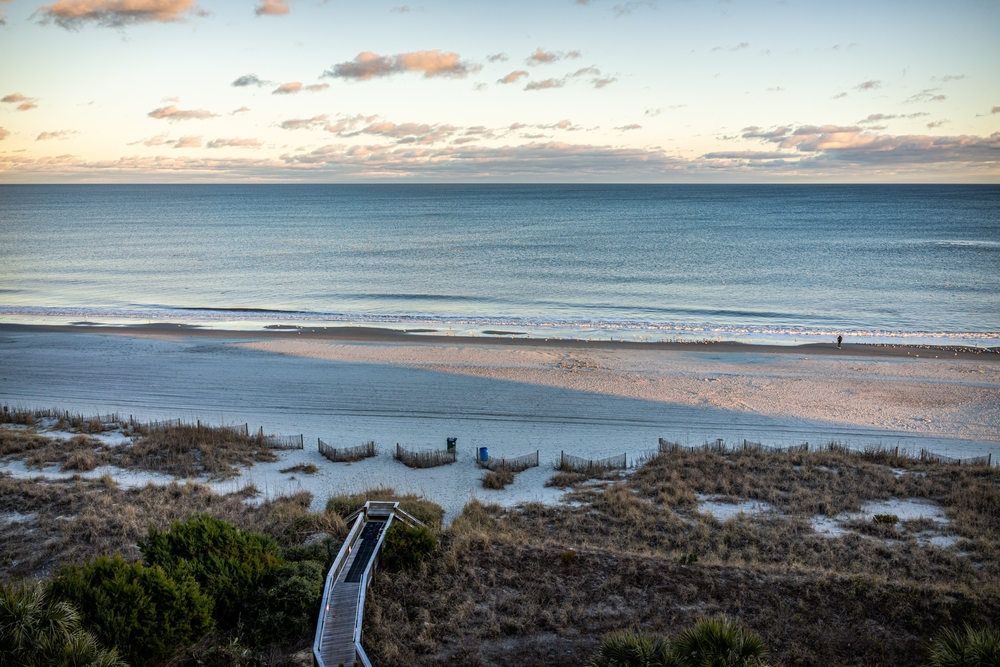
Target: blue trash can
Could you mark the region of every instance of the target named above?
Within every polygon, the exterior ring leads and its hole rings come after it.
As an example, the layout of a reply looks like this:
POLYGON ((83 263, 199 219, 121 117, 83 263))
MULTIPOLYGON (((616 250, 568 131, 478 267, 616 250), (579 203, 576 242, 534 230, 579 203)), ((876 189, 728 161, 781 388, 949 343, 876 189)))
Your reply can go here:
POLYGON ((488 462, 489 458, 488 453, 488 447, 480 447, 478 451, 479 451, 479 462, 488 462))

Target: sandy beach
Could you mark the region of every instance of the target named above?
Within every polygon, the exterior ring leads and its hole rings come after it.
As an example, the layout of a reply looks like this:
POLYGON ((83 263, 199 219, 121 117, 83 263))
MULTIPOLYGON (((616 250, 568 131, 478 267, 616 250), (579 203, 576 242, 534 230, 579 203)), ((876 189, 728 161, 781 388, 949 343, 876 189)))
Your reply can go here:
MULTIPOLYGON (((724 344, 654 344, 434 337, 358 328, 243 332, 206 331, 167 326, 127 329, 2 326, 0 332, 0 402, 31 407, 55 407, 83 412, 116 412, 142 419, 181 418, 250 425, 270 433, 304 435, 306 450, 282 453, 278 463, 256 465, 239 478, 217 485, 226 490, 252 482, 268 496, 302 489, 315 493, 317 508, 332 493, 382 486, 421 493, 443 506, 451 517, 472 497, 508 505, 534 500, 553 503, 561 493, 543 486, 560 451, 593 458, 625 453, 632 462, 655 449, 658 437, 693 446, 718 439, 783 444, 840 442, 856 447, 880 443, 914 451, 924 448, 952 456, 1000 455, 1000 355, 925 348, 821 345, 788 348, 724 344), (482 489, 473 456, 477 447, 487 447, 492 456, 516 456, 539 450, 542 465, 518 475, 514 484, 501 492, 482 489), (444 448, 446 437, 458 437, 459 459, 453 466, 412 471, 390 458, 396 442, 414 449, 444 448), (318 455, 316 440, 349 447, 374 438, 382 450, 379 457, 352 464, 334 464, 318 455), (321 470, 316 475, 284 475, 277 471, 300 462, 314 462, 321 470)), ((6 467, 17 475, 30 474, 16 463, 6 467)), ((146 478, 132 475, 131 483, 145 483, 146 478)))

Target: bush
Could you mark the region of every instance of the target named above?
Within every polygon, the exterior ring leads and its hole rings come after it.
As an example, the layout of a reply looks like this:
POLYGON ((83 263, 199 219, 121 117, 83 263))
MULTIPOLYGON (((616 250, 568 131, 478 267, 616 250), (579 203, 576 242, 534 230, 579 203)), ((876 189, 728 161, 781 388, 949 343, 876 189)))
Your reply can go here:
POLYGON ((961 632, 949 629, 944 631, 940 639, 932 644, 926 664, 930 667, 1000 667, 1000 631, 987 628, 977 630, 967 625, 961 632))
POLYGON ((39 584, 10 586, 0 583, 0 667, 48 667, 52 665, 64 665, 78 667, 127 667, 114 649, 103 650, 92 635, 81 628, 80 614, 69 603, 56 599, 39 584))
POLYGON ((393 572, 411 568, 417 565, 436 548, 436 539, 434 535, 428 528, 422 527, 413 528, 401 522, 396 521, 392 523, 385 535, 380 561, 383 567, 393 572))
POLYGON ((336 514, 343 518, 362 507, 366 501, 373 500, 399 502, 401 509, 428 526, 433 529, 440 527, 443 519, 444 511, 439 505, 412 494, 400 495, 394 489, 382 487, 368 490, 358 494, 333 496, 329 498, 326 507, 327 512, 336 514))
POLYGON ((321 563, 309 560, 286 564, 273 572, 247 603, 246 626, 249 636, 257 645, 291 644, 310 631, 316 622, 325 581, 325 571, 321 563))
POLYGON ((502 490, 508 485, 514 483, 514 473, 509 469, 505 468, 501 468, 495 471, 490 471, 486 472, 482 479, 482 486, 487 489, 502 490))
POLYGON ((641 632, 625 631, 611 632, 603 638, 595 654, 588 663, 588 667, 680 667, 681 663, 672 654, 668 640, 647 635, 641 632))
POLYGON ((766 647, 761 637, 725 617, 716 619, 701 620, 692 628, 681 633, 673 642, 673 650, 678 659, 678 664, 685 667, 754 667, 763 665, 762 659, 766 656, 766 647))
POLYGON ((217 623, 226 629, 235 626, 245 601, 263 582, 265 578, 283 564, 278 546, 270 537, 247 531, 243 531, 226 522, 207 515, 199 515, 184 522, 174 521, 169 532, 162 532, 150 527, 147 539, 139 545, 147 565, 158 565, 169 573, 190 573, 206 595, 215 602, 214 616, 217 623))
POLYGON ((169 577, 159 565, 147 566, 141 563, 127 563, 118 554, 112 558, 102 557, 83 567, 70 566, 64 567, 49 589, 54 597, 71 603, 80 612, 85 626, 92 630, 103 644, 117 646, 126 660, 134 667, 171 658, 177 649, 197 641, 212 629, 212 601, 202 593, 191 576, 169 577))

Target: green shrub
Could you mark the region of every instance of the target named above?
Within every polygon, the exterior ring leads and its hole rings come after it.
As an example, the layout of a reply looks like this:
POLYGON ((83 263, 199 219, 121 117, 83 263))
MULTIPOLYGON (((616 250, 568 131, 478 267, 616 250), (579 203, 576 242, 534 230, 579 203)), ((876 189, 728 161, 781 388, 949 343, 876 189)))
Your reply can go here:
POLYGON ((755 667, 764 665, 762 661, 766 654, 766 647, 761 637, 725 617, 716 619, 701 620, 692 628, 681 633, 672 644, 673 650, 678 659, 678 664, 684 667, 755 667))
POLYGON ((52 596, 70 603, 80 612, 85 626, 96 634, 101 643, 118 647, 124 658, 134 667, 170 658, 180 648, 198 640, 212 629, 212 601, 203 594, 190 575, 171 577, 159 566, 147 566, 142 563, 126 563, 119 554, 111 558, 102 557, 82 567, 65 566, 51 585, 52 596))
POLYGON ((898 516, 891 514, 878 514, 873 516, 873 523, 875 524, 896 525, 899 520, 898 516))
POLYGON ((311 560, 306 560, 287 564, 274 571, 247 603, 245 621, 247 633, 257 645, 290 644, 296 641, 313 628, 318 614, 325 581, 325 570, 322 564, 311 560))
POLYGON ((424 527, 412 528, 401 522, 395 520, 386 533, 381 553, 380 560, 381 565, 389 571, 398 571, 411 568, 423 561, 436 547, 436 540, 434 535, 429 529, 424 527))
POLYGON ((945 630, 940 638, 931 645, 927 662, 928 667, 1000 667, 1000 631, 987 628, 975 629, 967 625, 961 631, 945 630))
POLYGON ((92 635, 82 629, 80 615, 68 602, 58 600, 40 584, 28 584, 12 585, 0 584, 0 667, 45 667, 65 665, 75 667, 127 667, 114 649, 103 650, 92 635))
POLYGON ((236 626, 245 601, 261 585, 265 578, 283 564, 278 545, 269 537, 240 529, 224 521, 205 515, 199 515, 184 522, 174 521, 167 533, 150 528, 146 541, 139 544, 147 565, 158 565, 169 573, 190 573, 206 595, 214 601, 214 618, 220 626, 227 628, 236 626))
POLYGON ((671 651, 669 642, 664 638, 652 637, 641 632, 625 631, 618 631, 607 634, 603 637, 595 654, 588 663, 588 667, 680 667, 681 665, 671 651))

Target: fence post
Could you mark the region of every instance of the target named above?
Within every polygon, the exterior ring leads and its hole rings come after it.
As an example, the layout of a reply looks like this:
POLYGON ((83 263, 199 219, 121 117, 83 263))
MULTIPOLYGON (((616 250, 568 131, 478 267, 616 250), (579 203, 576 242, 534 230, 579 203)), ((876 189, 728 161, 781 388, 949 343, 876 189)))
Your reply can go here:
POLYGON ((899 454, 899 448, 898 443, 897 446, 895 448, 895 457, 898 458, 899 454))
POLYGON ((565 455, 564 451, 561 451, 560 468, 560 469, 564 469, 565 465, 564 461, 565 459, 565 455))
POLYGON ((988 467, 992 466, 991 460, 992 454, 990 451, 988 454, 988 461, 987 465, 988 467))

